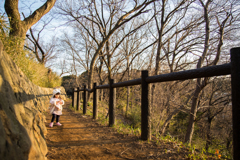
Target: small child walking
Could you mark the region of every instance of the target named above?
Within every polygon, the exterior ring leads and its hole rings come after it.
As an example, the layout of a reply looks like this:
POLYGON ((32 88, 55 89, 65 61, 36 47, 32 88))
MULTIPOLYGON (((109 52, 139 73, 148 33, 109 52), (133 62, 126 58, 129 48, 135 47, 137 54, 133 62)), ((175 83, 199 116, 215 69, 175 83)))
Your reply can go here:
POLYGON ((60 90, 58 89, 54 89, 53 91, 53 95, 50 100, 50 104, 51 104, 50 108, 50 112, 52 115, 51 124, 50 122, 49 127, 53 127, 54 121, 56 118, 56 124, 57 126, 61 126, 63 124, 59 123, 60 114, 61 116, 62 114, 62 105, 64 105, 64 100, 61 99, 60 94, 60 90))

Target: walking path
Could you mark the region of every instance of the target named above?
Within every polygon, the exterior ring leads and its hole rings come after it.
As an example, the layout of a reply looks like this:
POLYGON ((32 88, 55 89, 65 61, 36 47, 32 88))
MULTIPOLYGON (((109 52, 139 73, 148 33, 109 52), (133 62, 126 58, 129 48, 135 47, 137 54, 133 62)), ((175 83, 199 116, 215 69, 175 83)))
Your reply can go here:
POLYGON ((65 108, 63 110, 63 114, 60 118, 60 121, 63 125, 59 127, 59 126, 54 125, 52 129, 48 126, 52 115, 47 115, 47 120, 46 124, 48 131, 46 138, 47 145, 49 150, 47 156, 49 160, 53 159, 62 160, 81 160, 79 159, 88 160, 107 160, 111 159, 118 160, 130 160, 137 159, 135 160, 146 159, 184 159, 188 153, 182 148, 175 144, 171 142, 165 142, 161 145, 156 145, 155 143, 151 142, 140 141, 138 137, 129 135, 120 134, 111 127, 103 126, 99 124, 89 116, 84 115, 76 113, 68 108, 71 102, 66 102, 65 108))

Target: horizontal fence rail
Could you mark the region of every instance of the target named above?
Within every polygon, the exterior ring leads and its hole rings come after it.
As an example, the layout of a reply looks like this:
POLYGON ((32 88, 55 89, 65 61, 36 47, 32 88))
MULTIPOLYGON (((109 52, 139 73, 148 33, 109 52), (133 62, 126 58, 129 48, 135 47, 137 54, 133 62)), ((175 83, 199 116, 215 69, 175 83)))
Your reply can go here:
POLYGON ((91 92, 89 93, 93 92, 93 89, 86 89, 86 91, 91 92))
POLYGON ((96 86, 96 89, 107 89, 111 86, 108 84, 104 85, 102 85, 96 86))
POLYGON ((112 85, 114 88, 121 87, 131 86, 136 85, 140 85, 141 83, 141 78, 136 79, 122 82, 115 83, 112 85))
MULTIPOLYGON (((207 77, 219 76, 228 75, 231 73, 231 64, 229 63, 221 65, 207 67, 196 69, 188 70, 184 71, 176 72, 165 74, 147 77, 146 80, 146 82, 150 83, 163 82, 179 80, 185 80, 198 78, 207 77)), ((136 79, 122 82, 114 83, 112 86, 113 88, 130 86, 139 85, 141 84, 141 78, 136 79)), ((96 89, 107 89, 111 86, 108 84, 104 84, 106 85, 102 85, 96 86, 96 89)), ((93 92, 93 89, 86 89, 86 91, 91 92, 93 92)), ((80 89, 79 91, 84 91, 84 89, 80 89)))
POLYGON ((227 64, 219 65, 215 66, 211 66, 202 68, 189 70, 177 72, 173 72, 173 73, 158 75, 145 78, 147 79, 145 80, 149 83, 163 82, 179 80, 195 79, 196 78, 209 77, 218 76, 229 75, 231 72, 231 64, 229 63, 227 64))
POLYGON ((87 89, 85 84, 81 90, 78 86, 77 90, 73 88, 72 105, 75 108, 75 99, 74 92, 77 92, 77 110, 79 110, 79 97, 81 96, 80 91, 83 91, 83 114, 87 113, 86 112, 87 104, 86 91, 93 93, 93 118, 97 120, 97 107, 98 97, 97 89, 109 89, 109 126, 113 126, 115 123, 116 89, 113 88, 122 87, 137 85, 141 85, 141 119, 141 139, 146 140, 151 139, 150 113, 149 100, 149 84, 152 83, 173 81, 180 80, 185 80, 199 78, 228 75, 231 75, 232 94, 232 98, 233 132, 233 147, 234 151, 233 155, 234 159, 240 159, 240 151, 238 154, 238 150, 240 147, 240 100, 240 47, 238 48, 234 48, 230 50, 231 54, 231 63, 206 67, 195 69, 165 74, 153 76, 148 76, 148 71, 142 71, 142 77, 137 79, 122 82, 114 83, 113 79, 110 80, 110 84, 100 85, 94 84, 92 89, 87 89))

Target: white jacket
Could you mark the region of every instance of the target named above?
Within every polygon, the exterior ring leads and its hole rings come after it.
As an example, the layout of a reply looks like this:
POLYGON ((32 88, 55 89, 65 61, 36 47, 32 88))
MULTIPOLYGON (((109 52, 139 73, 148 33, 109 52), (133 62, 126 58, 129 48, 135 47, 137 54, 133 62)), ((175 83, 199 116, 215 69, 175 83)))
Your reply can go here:
POLYGON ((64 105, 64 100, 57 98, 51 98, 50 101, 51 107, 50 108, 50 112, 51 114, 62 115, 62 108, 63 110, 62 105, 64 105), (62 104, 58 104, 58 102, 60 102, 61 100, 62 104))

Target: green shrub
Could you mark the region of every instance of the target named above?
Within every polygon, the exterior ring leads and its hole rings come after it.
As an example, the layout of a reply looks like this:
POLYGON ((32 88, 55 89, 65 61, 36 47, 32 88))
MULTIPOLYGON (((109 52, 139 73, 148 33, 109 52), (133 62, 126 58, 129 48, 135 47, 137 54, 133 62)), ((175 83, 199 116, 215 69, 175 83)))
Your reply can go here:
POLYGON ((135 129, 136 128, 140 128, 141 126, 141 110, 139 108, 135 107, 134 109, 133 107, 133 111, 129 113, 128 117, 131 121, 132 122, 131 126, 135 129))

